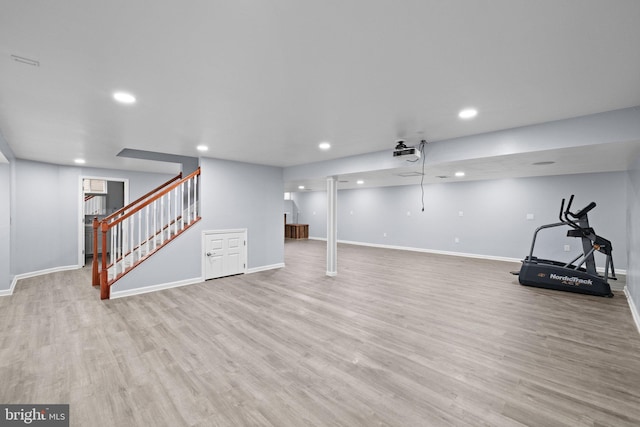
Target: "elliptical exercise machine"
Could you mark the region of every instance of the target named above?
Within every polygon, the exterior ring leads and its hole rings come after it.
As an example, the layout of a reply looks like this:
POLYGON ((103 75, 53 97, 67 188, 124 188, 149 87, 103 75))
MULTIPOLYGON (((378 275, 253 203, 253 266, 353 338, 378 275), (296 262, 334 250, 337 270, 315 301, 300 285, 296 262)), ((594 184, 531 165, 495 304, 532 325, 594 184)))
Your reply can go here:
POLYGON ((593 228, 589 226, 588 212, 596 207, 596 203, 592 202, 582 209, 575 213, 570 210, 574 198, 572 194, 565 210, 565 199, 562 200, 559 216, 560 222, 541 226, 535 230, 529 256, 523 260, 520 271, 512 273, 518 275, 520 284, 530 286, 581 293, 599 296, 614 297, 607 280, 616 280, 612 254, 612 246, 610 241, 596 234, 593 228), (541 230, 560 226, 570 226, 566 236, 581 238, 583 252, 571 261, 567 263, 552 260, 537 258, 533 254, 537 236, 541 230), (595 251, 603 253, 606 257, 604 275, 599 275, 596 270, 594 255, 595 251))

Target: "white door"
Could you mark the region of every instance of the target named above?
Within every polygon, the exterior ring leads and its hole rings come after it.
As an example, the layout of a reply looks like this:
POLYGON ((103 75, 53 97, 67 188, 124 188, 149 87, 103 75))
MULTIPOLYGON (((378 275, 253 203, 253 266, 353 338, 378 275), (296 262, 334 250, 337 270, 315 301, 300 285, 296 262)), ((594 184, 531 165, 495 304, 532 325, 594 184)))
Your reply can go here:
POLYGON ((204 237, 204 276, 205 280, 243 273, 245 272, 246 262, 245 258, 246 238, 246 232, 221 232, 209 233, 205 232, 204 237))

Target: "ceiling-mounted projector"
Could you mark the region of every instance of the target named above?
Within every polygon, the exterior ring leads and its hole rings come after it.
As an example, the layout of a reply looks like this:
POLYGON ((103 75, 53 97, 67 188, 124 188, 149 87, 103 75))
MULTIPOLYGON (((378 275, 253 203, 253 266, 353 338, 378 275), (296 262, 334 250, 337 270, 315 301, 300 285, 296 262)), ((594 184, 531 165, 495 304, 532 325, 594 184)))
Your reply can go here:
POLYGON ((404 141, 400 140, 396 142, 396 146, 393 152, 393 158, 402 158, 411 161, 415 161, 419 159, 421 155, 421 153, 419 149, 415 147, 407 147, 404 142, 404 141))

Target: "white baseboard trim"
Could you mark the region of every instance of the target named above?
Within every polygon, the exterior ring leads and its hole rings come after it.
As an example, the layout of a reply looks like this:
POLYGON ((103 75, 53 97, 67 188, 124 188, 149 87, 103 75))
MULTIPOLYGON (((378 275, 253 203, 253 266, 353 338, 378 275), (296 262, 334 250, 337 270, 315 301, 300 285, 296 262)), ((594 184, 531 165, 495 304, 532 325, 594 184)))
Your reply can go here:
POLYGON ((148 293, 167 289, 185 286, 204 282, 204 278, 200 277, 188 279, 178 281, 154 285, 138 288, 118 291, 112 290, 110 294, 110 299, 114 299, 126 297, 148 293))
POLYGON ((12 295, 13 291, 15 287, 16 281, 14 277, 9 289, 1 290, 0 291, 0 297, 3 296, 8 296, 12 295))
POLYGON ((0 290, 0 296, 8 296, 12 295, 17 284, 18 280, 34 277, 58 272, 79 269, 83 267, 79 265, 70 265, 68 266, 63 266, 40 270, 26 273, 22 273, 14 276, 11 285, 9 289, 5 290, 0 290))
POLYGON ((640 313, 631 296, 628 290, 627 286, 625 286, 624 289, 624 293, 627 298, 627 299, 634 321, 639 333, 640 333, 640 313))
MULTIPOLYGON (((409 251, 445 255, 484 259, 493 260, 512 262, 520 262, 522 259, 514 258, 473 254, 439 250, 392 245, 378 244, 362 242, 342 240, 338 240, 338 243, 361 246, 409 251)), ((309 237, 310 240, 326 241, 326 238, 314 237, 309 237)))
POLYGON ((285 267, 285 263, 279 263, 275 264, 257 267, 247 269, 245 273, 249 274, 275 269, 283 268, 285 267))
MULTIPOLYGON (((195 278, 187 279, 174 282, 165 283, 127 290, 118 291, 112 290, 110 295, 110 299, 114 299, 126 297, 148 293, 173 288, 206 282, 203 277, 197 277, 195 278)), ((261 271, 271 270, 272 269, 282 268, 286 265, 283 263, 276 264, 247 269, 245 274, 255 273, 261 271)))
MULTIPOLYGON (((463 257, 481 259, 520 263, 524 257, 522 258, 516 258, 486 255, 467 253, 420 248, 379 244, 342 240, 338 240, 338 243, 370 247, 390 249, 410 251, 436 254, 463 257)), ((326 238, 318 237, 310 237, 307 239, 311 240, 326 241, 326 238)), ((616 269, 616 274, 626 275, 627 271, 625 270, 616 269)), ((598 266, 597 271, 603 273, 604 273, 604 268, 598 266)))
POLYGON ((410 247, 378 244, 372 244, 349 241, 338 241, 341 243, 355 245, 367 246, 390 249, 409 251, 426 253, 461 257, 482 259, 512 262, 521 262, 521 259, 515 258, 476 254, 430 249, 410 247))

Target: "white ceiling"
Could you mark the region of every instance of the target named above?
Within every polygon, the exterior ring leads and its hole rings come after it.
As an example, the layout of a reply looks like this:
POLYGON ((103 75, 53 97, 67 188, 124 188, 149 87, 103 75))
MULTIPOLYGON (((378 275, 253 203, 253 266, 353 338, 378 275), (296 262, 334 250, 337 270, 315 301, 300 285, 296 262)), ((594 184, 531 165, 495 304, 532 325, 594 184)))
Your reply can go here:
MULTIPOLYGON (((343 0, 307 2, 296 0, 220 0, 143 2, 127 0, 94 1, 78 0, 0 0, 0 129, 17 158, 71 165, 76 157, 86 158, 87 166, 166 171, 167 164, 115 157, 124 148, 198 157, 197 144, 209 146, 206 156, 280 166, 288 166, 393 148, 397 137, 434 141, 640 105, 640 0, 397 0, 343 0), (115 90, 131 91, 139 101, 132 106, 119 105, 111 99, 115 90), (480 111, 475 120, 461 122, 456 112, 471 105, 480 111), (39 67, 15 61, 12 54, 38 61, 39 67), (332 150, 321 153, 316 145, 325 140, 332 142, 332 150)), ((521 173, 524 163, 532 175, 539 172, 518 159, 494 159, 501 175, 521 173)))

